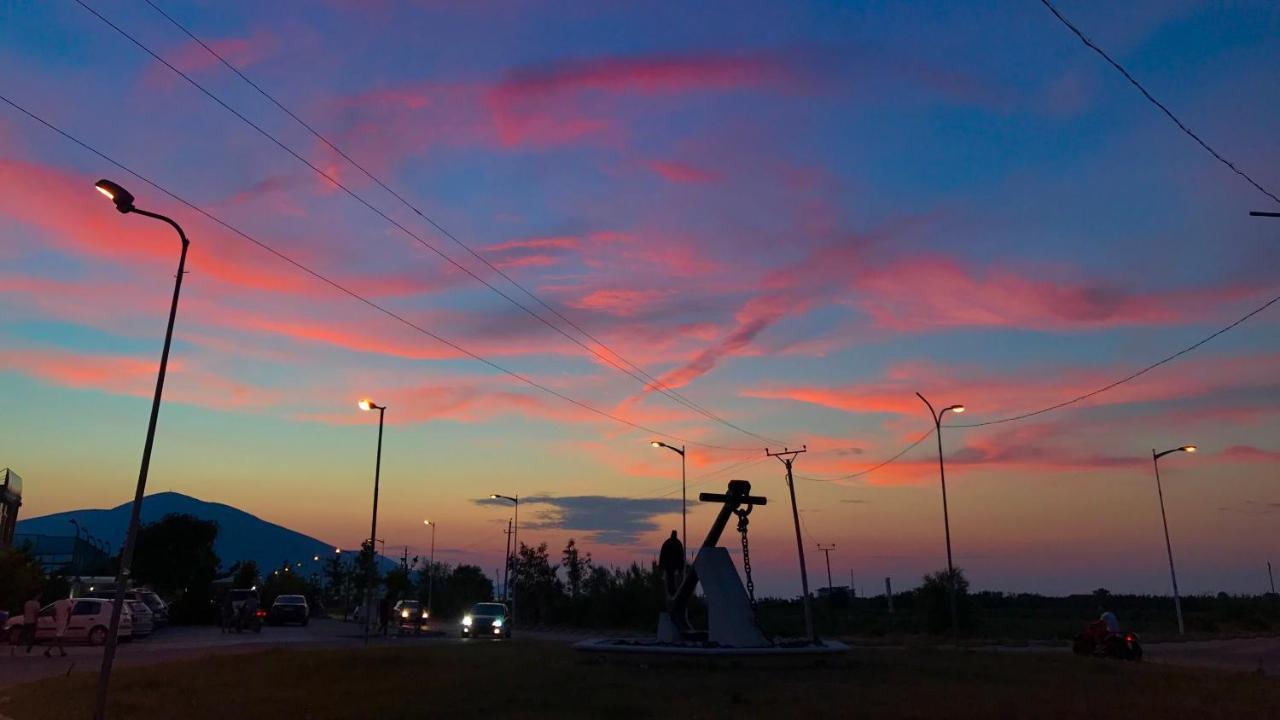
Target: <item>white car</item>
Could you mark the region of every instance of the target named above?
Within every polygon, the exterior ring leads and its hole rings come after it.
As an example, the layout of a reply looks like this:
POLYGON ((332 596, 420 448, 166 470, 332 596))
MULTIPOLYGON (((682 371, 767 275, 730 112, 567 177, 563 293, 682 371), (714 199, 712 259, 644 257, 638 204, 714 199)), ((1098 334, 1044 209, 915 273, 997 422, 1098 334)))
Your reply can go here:
MULTIPOLYGON (((112 602, 104 599, 81 598, 72 600, 72 607, 63 639, 70 642, 85 641, 94 645, 101 645, 106 642, 111 615, 112 602)), ((38 616, 36 638, 38 642, 47 641, 55 637, 54 614, 54 603, 43 607, 38 616)), ((20 614, 9 619, 5 625, 5 636, 12 645, 20 641, 24 616, 20 614)), ((119 636, 122 641, 132 638, 132 614, 126 604, 121 614, 119 636)))
POLYGON ((126 606, 131 613, 132 625, 132 637, 137 638, 149 636, 156 627, 155 615, 146 603, 140 600, 126 601, 126 606))

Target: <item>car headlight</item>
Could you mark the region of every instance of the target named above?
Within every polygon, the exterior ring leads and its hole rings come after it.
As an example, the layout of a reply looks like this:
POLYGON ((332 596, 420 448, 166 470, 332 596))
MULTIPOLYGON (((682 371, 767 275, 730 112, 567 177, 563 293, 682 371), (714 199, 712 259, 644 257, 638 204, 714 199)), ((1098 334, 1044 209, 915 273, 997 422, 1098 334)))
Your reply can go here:
POLYGON ((425 619, 429 618, 429 612, 424 610, 422 613, 422 618, 425 619))
POLYGON ((468 615, 462 619, 462 625, 469 628, 472 624, 472 617, 468 615))
POLYGON ((492 626, 496 628, 501 628, 503 625, 503 619, 499 618, 492 621, 492 626))
POLYGON ((408 618, 410 614, 408 610, 403 610, 401 614, 401 617, 406 619, 408 618))

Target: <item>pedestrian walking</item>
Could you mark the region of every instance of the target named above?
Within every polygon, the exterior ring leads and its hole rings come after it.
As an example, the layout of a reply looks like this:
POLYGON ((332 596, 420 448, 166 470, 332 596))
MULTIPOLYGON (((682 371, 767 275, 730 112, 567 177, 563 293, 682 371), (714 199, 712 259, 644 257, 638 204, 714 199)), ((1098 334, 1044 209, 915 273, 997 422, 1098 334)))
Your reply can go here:
POLYGON ((71 613, 73 600, 64 598, 56 601, 53 606, 54 630, 54 640, 44 653, 45 657, 51 657, 51 650, 56 646, 62 658, 67 656, 64 645, 64 638, 71 613))
POLYGON ((26 653, 29 655, 36 641, 39 613, 40 609, 39 594, 33 596, 24 603, 23 612, 23 623, 20 644, 26 644, 26 653))

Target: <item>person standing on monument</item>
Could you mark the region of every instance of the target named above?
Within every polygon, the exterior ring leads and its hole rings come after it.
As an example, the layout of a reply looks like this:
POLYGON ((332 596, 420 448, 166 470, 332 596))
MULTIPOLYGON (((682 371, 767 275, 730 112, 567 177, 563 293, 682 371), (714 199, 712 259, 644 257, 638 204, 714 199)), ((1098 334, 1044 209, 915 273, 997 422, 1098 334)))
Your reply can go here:
POLYGON ((659 557, 659 567, 664 573, 667 596, 673 596, 683 578, 685 566, 685 554, 684 547, 679 539, 676 531, 672 529, 670 537, 661 545, 659 557))

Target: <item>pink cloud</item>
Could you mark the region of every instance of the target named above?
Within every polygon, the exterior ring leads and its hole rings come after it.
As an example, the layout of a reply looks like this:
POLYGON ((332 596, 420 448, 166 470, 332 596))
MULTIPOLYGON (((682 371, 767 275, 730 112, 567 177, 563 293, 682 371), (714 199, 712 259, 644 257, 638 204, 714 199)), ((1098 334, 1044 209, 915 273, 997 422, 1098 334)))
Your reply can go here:
POLYGON ((650 308, 671 295, 670 291, 656 290, 639 290, 617 289, 611 290, 597 289, 582 297, 569 301, 569 305, 579 309, 596 311, 622 317, 633 316, 650 308))
POLYGON ((1227 459, 1250 462, 1280 463, 1280 451, 1270 451, 1247 445, 1237 445, 1228 447, 1220 454, 1227 459))
POLYGON ((650 164, 654 171, 669 182, 681 184, 696 184, 713 182, 721 179, 721 175, 716 172, 701 168, 679 161, 654 161, 650 164))
POLYGON ((879 326, 899 331, 915 331, 962 327, 1021 327, 1056 330, 1122 326, 1179 324, 1200 316, 1220 304, 1253 296, 1258 288, 1244 285, 1140 292, 1105 282, 1052 279, 1041 269, 1008 267, 978 272, 952 259, 936 256, 920 256, 860 271, 856 281, 857 298, 853 301, 879 326))

